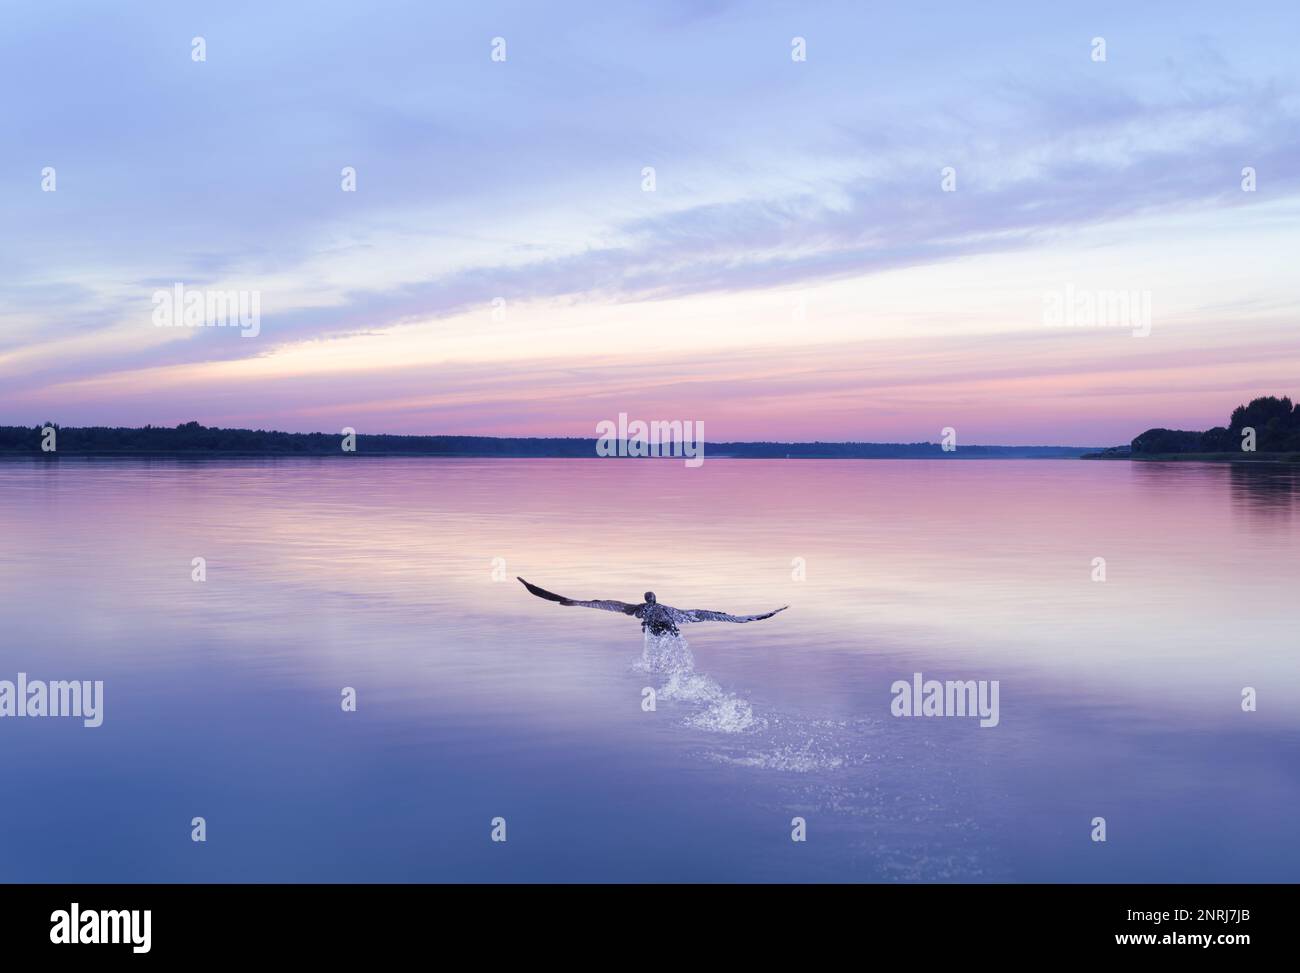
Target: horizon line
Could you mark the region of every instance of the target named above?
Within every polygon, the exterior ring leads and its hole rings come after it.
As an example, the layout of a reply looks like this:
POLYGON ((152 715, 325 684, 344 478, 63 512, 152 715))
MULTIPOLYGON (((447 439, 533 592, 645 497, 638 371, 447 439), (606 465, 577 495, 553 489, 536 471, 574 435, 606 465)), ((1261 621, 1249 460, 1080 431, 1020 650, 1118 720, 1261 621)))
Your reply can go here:
MULTIPOLYGON (((107 429, 136 431, 155 430, 173 432, 187 428, 193 422, 199 429, 229 432, 262 433, 289 436, 322 436, 335 437, 346 433, 322 431, 296 432, 280 429, 231 426, 206 426, 195 420, 174 425, 94 425, 62 424, 56 421, 32 424, 0 425, 0 429, 40 429, 48 425, 61 430, 107 429)), ((756 439, 731 439, 727 440, 703 440, 704 446, 883 446, 906 447, 928 446, 941 447, 942 442, 926 440, 813 439, 809 440, 756 439)), ((560 441, 567 442, 600 442, 602 436, 481 434, 473 433, 416 433, 368 432, 346 426, 357 436, 382 437, 398 439, 457 439, 532 442, 560 441)), ((983 448, 1006 449, 1107 449, 1130 444, 1126 442, 1108 445, 1059 443, 971 443, 955 447, 959 449, 983 448)), ((672 445, 680 441, 672 438, 654 440, 629 437, 610 439, 614 443, 649 442, 672 445)), ((685 437, 681 442, 696 442, 691 437, 685 437)))

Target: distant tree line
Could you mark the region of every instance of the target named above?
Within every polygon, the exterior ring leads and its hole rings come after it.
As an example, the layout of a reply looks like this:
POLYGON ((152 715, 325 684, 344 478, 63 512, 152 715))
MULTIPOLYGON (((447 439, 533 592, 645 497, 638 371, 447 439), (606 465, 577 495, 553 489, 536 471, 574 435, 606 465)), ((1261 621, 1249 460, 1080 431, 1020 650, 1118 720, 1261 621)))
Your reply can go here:
MULTIPOLYGON (((57 447, 55 454, 173 454, 342 455, 342 434, 300 433, 206 427, 194 421, 172 427, 70 427, 51 422, 35 427, 0 426, 0 454, 41 454, 42 430, 47 426, 54 428, 57 447)), ((1051 446, 961 446, 953 452, 944 452, 938 443, 768 442, 705 443, 704 456, 756 458, 1045 458, 1076 457, 1088 451, 1084 448, 1051 446)), ((596 458, 596 439, 459 436, 379 435, 357 434, 355 454, 391 454, 502 457, 596 458)))
MULTIPOLYGON (((219 453, 325 455, 342 453, 342 434, 288 432, 207 427, 193 421, 173 427, 147 425, 143 427, 73 427, 47 423, 56 430, 57 453, 219 453)), ((540 439, 457 436, 356 435, 356 453, 534 456, 594 456, 594 440, 554 438, 540 439)), ((43 427, 0 427, 0 452, 40 452, 43 427)))
POLYGON ((1260 452, 1300 452, 1300 405, 1293 405, 1289 397, 1268 396, 1254 399, 1247 405, 1238 406, 1233 412, 1228 426, 1220 426, 1201 432, 1155 428, 1147 430, 1131 441, 1131 453, 1136 454, 1217 453, 1241 452, 1245 429, 1255 429, 1255 451, 1260 452))

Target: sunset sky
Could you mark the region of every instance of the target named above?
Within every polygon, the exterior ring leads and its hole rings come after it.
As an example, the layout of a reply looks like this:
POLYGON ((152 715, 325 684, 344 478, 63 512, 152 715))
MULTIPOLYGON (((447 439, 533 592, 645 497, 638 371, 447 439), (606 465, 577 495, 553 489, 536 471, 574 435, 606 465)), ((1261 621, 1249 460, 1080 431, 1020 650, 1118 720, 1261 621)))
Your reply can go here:
POLYGON ((586 436, 614 416, 703 421, 708 439, 936 441, 947 425, 966 443, 1113 445, 1153 425, 1205 429, 1254 395, 1300 393, 1300 3, 925 4, 678 2, 674 3, 318 3, 309 18, 264 2, 10 5, 0 37, 0 424, 142 425, 186 422, 292 430, 586 436), (261 330, 154 327, 152 294, 179 281, 187 288, 260 292, 261 330), (1070 291, 1150 293, 1150 335, 1118 327, 1059 327, 1044 320, 1046 296, 1070 291), (341 191, 343 167, 356 167, 356 192, 341 191), (192 37, 204 38, 207 61, 192 61, 192 37), (806 38, 807 61, 791 59, 794 37, 806 38), (1243 168, 1255 169, 1256 191, 1242 191, 1243 168), (56 191, 42 191, 45 167, 56 170, 56 191), (495 37, 505 38, 506 60, 491 59, 495 37), (955 169, 956 191, 942 189, 944 167, 955 169))

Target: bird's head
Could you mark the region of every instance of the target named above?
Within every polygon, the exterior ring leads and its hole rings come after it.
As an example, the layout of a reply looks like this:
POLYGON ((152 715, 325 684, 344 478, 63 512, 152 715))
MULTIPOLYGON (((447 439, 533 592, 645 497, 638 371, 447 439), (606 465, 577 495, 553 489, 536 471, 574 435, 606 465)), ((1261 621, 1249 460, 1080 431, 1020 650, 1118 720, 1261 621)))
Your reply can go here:
POLYGON ((650 591, 644 593, 644 598, 646 603, 652 604, 656 603, 656 597, 654 592, 648 592, 650 591))

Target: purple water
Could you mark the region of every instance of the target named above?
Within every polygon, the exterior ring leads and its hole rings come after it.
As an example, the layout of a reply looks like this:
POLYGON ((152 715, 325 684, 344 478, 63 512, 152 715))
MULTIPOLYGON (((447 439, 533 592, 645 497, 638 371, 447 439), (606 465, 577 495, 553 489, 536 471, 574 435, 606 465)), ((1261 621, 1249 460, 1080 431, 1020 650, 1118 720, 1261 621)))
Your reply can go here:
POLYGON ((708 461, 697 470, 669 461, 426 460, 96 461, 0 462, 0 678, 104 680, 103 725, 90 729, 74 718, 0 718, 2 881, 430 881, 445 880, 1296 881, 1300 849, 1292 812, 1300 801, 1300 642, 1295 621, 1300 565, 1300 474, 1283 468, 1106 462, 708 461), (648 589, 673 606, 750 613, 792 606, 762 623, 684 625, 681 640, 645 640, 634 618, 540 601, 514 581, 516 574, 570 597, 636 600, 648 589), (924 678, 999 681, 998 726, 967 717, 892 717, 891 684, 924 678), (492 818, 507 820, 508 841, 491 841, 492 818), (807 842, 791 842, 792 818, 806 820, 807 842), (206 819, 207 842, 191 841, 193 817, 206 819), (1090 840, 1096 816, 1106 818, 1107 842, 1090 840), (356 689, 356 712, 341 709, 342 687, 356 689), (1257 691, 1257 711, 1242 711, 1243 688, 1257 691), (194 557, 206 558, 206 581, 192 581, 194 557), (656 710, 642 710, 644 689, 655 689, 656 710))

